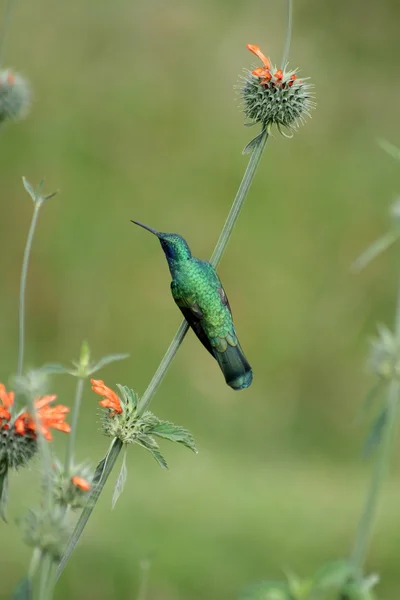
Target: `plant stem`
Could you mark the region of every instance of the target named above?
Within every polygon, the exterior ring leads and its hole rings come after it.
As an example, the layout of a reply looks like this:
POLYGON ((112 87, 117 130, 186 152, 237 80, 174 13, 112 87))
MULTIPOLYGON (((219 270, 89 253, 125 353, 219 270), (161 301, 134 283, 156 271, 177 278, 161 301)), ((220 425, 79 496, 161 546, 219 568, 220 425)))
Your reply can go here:
POLYGON ((287 25, 285 42, 283 54, 282 58, 281 67, 282 71, 284 71, 288 60, 289 53, 292 34, 293 9, 293 0, 288 0, 288 18, 287 25))
POLYGON ((84 382, 84 378, 78 378, 77 383, 74 402, 71 419, 71 431, 68 437, 65 461, 65 466, 64 468, 66 476, 69 476, 72 462, 76 438, 76 434, 80 409, 81 401, 83 392, 84 382))
POLYGON ((149 559, 143 559, 140 563, 140 578, 139 589, 138 593, 137 600, 146 600, 148 587, 149 575, 150 567, 150 563, 149 559))
MULTIPOLYGON (((386 404, 386 419, 381 439, 378 448, 369 489, 361 518, 359 522, 352 554, 351 561, 360 576, 362 573, 375 523, 380 494, 386 473, 388 469, 388 465, 395 438, 397 422, 399 417, 400 382, 394 378, 390 383, 388 388, 386 404)), ((397 346, 400 347, 400 283, 397 298, 394 331, 397 342, 397 346)))
MULTIPOLYGON (((224 253, 241 210, 253 180, 267 141, 269 134, 269 130, 265 130, 259 141, 258 145, 254 149, 252 153, 242 180, 223 228, 209 263, 216 269, 224 253)), ((146 411, 155 393, 166 373, 171 363, 189 328, 188 324, 185 319, 181 324, 171 343, 158 368, 143 395, 139 403, 138 411, 140 415, 146 411)))
POLYGON ((18 377, 22 376, 24 353, 25 325, 25 296, 27 277, 29 262, 33 239, 37 223, 39 212, 41 205, 40 201, 34 204, 34 209, 25 248, 21 273, 19 304, 19 337, 18 352, 17 375, 18 377))
POLYGON ((39 576, 39 587, 38 600, 50 600, 52 597, 52 587, 50 584, 50 577, 52 568, 53 558, 48 552, 43 552, 41 556, 39 576))
POLYGON ((8 29, 10 24, 13 0, 8 0, 5 11, 4 15, 3 22, 0 33, 0 65, 2 64, 3 58, 5 42, 6 37, 8 29))
MULTIPOLYGON (((253 180, 269 135, 269 129, 265 129, 252 153, 241 183, 222 231, 210 261, 214 268, 218 265, 225 250, 242 207, 253 180)), ((108 453, 100 481, 93 489, 68 542, 58 568, 56 578, 58 579, 65 567, 81 535, 91 514, 122 448, 122 442, 115 438, 108 453)), ((148 407, 155 393, 166 373, 189 327, 186 321, 183 321, 141 399, 138 408, 138 414, 142 415, 148 407)))
POLYGON ((81 514, 71 535, 57 569, 56 580, 58 580, 68 561, 93 511, 97 501, 114 466, 116 461, 123 446, 122 442, 119 439, 115 438, 112 442, 106 457, 100 480, 93 488, 88 498, 86 505, 81 514))

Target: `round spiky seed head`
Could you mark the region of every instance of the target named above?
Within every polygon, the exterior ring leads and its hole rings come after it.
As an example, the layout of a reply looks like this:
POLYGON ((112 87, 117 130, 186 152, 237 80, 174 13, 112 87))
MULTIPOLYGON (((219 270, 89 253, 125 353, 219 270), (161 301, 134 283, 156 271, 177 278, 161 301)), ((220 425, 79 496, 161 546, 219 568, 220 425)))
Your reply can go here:
POLYGON ((70 528, 65 518, 65 511, 58 507, 56 507, 51 510, 30 510, 22 522, 23 538, 25 543, 32 548, 36 548, 51 555, 54 561, 58 562, 61 557, 70 532, 70 528))
POLYGON ((32 435, 21 435, 15 431, 14 427, 5 423, 0 428, 0 464, 6 463, 9 468, 17 469, 26 466, 35 454, 37 451, 37 444, 36 437, 32 435))
POLYGON ((286 65, 283 70, 273 67, 268 59, 263 55, 258 47, 248 45, 249 49, 261 59, 264 65, 251 71, 246 71, 241 88, 241 93, 243 104, 243 109, 247 119, 253 123, 260 123, 265 127, 276 124, 279 129, 283 127, 293 132, 304 121, 306 116, 311 116, 310 111, 315 105, 313 100, 312 85, 297 78, 297 70, 287 70, 286 65))
POLYGON ((20 75, 9 69, 0 71, 0 124, 6 121, 13 120, 18 120, 26 116, 29 110, 31 99, 31 94, 29 86, 26 80, 20 75))

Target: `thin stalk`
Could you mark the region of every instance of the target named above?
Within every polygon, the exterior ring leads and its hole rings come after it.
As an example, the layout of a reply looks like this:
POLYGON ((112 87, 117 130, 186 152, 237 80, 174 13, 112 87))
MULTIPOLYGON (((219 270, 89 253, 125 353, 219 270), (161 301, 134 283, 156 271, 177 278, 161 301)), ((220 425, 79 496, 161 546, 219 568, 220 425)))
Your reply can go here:
POLYGON ((69 475, 73 459, 73 455, 75 446, 77 428, 81 402, 83 392, 84 382, 84 378, 78 378, 77 383, 74 402, 72 411, 71 422, 71 431, 68 437, 65 461, 65 467, 64 469, 67 476, 69 475))
POLYGON ((37 223, 39 212, 41 206, 41 202, 35 202, 34 209, 24 252, 23 262, 21 272, 19 303, 19 334, 18 351, 17 378, 22 375, 24 355, 25 331, 25 297, 27 277, 29 262, 33 239, 37 223))
MULTIPOLYGON (((400 383, 397 379, 393 379, 390 383, 388 388, 386 404, 386 420, 380 443, 378 448, 369 489, 361 518, 359 522, 352 554, 351 559, 352 563, 359 574, 361 575, 367 555, 374 528, 381 490, 388 467, 391 453, 394 444, 399 413, 400 383)), ((400 345, 400 282, 397 296, 395 317, 394 332, 398 348, 400 345)))
POLYGON ((50 578, 52 567, 53 557, 47 552, 43 552, 41 556, 39 576, 38 600, 50 600, 52 597, 52 586, 50 586, 50 578))
POLYGON ((360 521, 357 529, 355 541, 351 558, 352 563, 357 572, 361 575, 367 555, 375 524, 380 495, 385 476, 387 472, 390 455, 392 450, 396 432, 396 427, 399 414, 399 401, 400 385, 398 381, 391 381, 388 391, 386 422, 381 441, 378 447, 378 453, 376 457, 369 489, 360 521))
POLYGON ((113 468, 123 446, 122 442, 119 439, 115 438, 111 444, 101 476, 100 480, 93 488, 88 498, 86 505, 79 518, 67 544, 57 570, 56 577, 56 581, 57 581, 65 567, 94 509, 98 499, 113 468))
MULTIPOLYGON (((218 265, 229 242, 231 235, 252 183, 266 145, 269 134, 269 130, 265 129, 260 139, 258 144, 254 149, 252 153, 242 180, 223 228, 213 253, 211 257, 210 262, 215 269, 218 265)), ((143 395, 139 403, 138 411, 141 415, 146 411, 155 393, 166 373, 171 363, 189 328, 188 324, 185 319, 181 324, 170 345, 160 364, 143 395)))
MULTIPOLYGON (((269 130, 265 130, 260 138, 259 142, 253 151, 241 183, 224 226, 210 261, 214 268, 218 265, 232 233, 233 229, 253 180, 269 135, 269 130)), ((58 567, 56 579, 60 576, 66 565, 82 533, 108 478, 122 448, 122 442, 115 438, 110 448, 100 481, 93 489, 83 510, 67 545, 58 567)), ((139 403, 138 411, 140 415, 145 412, 168 369, 189 327, 186 321, 183 321, 141 399, 139 403)))
POLYGON ((137 600, 146 600, 148 587, 150 567, 150 561, 147 559, 141 561, 140 566, 140 578, 139 589, 137 597, 137 600))
POLYGON ((285 42, 283 54, 282 58, 281 67, 282 71, 284 70, 288 60, 292 34, 293 10, 293 0, 288 0, 288 18, 287 25, 285 42))
POLYGON ((3 60, 4 49, 7 32, 9 28, 11 17, 12 10, 13 0, 8 0, 5 11, 3 21, 0 32, 0 66, 3 60))

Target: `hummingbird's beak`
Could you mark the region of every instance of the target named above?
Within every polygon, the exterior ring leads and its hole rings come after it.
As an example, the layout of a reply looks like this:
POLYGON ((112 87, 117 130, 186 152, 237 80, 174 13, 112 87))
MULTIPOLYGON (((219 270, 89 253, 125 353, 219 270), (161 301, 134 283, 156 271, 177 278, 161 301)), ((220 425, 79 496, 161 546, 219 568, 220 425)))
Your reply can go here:
POLYGON ((160 233, 154 229, 142 223, 132 220, 130 221, 135 224, 149 231, 158 237, 160 236, 160 233))

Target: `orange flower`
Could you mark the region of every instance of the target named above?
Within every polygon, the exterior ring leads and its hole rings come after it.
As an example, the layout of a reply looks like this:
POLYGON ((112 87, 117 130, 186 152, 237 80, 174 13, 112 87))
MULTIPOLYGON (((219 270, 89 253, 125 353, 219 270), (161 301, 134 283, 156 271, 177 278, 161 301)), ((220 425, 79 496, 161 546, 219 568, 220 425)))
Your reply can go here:
POLYGON ((7 392, 4 384, 0 383, 0 419, 4 419, 9 421, 11 417, 10 411, 8 409, 12 407, 14 403, 14 392, 7 392))
POLYGON ((92 390, 99 395, 103 396, 103 400, 99 402, 100 406, 111 409, 110 416, 114 416, 117 413, 123 413, 119 397, 115 392, 106 386, 102 380, 91 379, 92 386, 92 390))
POLYGON ((46 440, 51 441, 52 439, 51 428, 68 433, 71 431, 70 425, 65 422, 65 417, 70 409, 63 405, 57 405, 53 407, 48 407, 49 403, 55 400, 57 396, 53 395, 51 396, 45 396, 36 400, 34 404, 36 411, 37 423, 29 412, 24 412, 15 420, 15 431, 21 435, 29 432, 36 435, 38 428, 40 433, 44 436, 46 440))
POLYGON ((84 491, 88 492, 91 488, 91 486, 87 480, 82 477, 78 476, 72 476, 71 479, 72 484, 84 491))
MULTIPOLYGON (((271 72, 271 63, 269 59, 262 53, 259 47, 255 45, 247 44, 246 47, 262 61, 264 66, 255 69, 252 72, 253 75, 261 79, 261 84, 267 84, 271 81, 272 77, 276 78, 276 83, 279 85, 283 78, 283 73, 281 69, 279 69, 275 72, 273 76, 271 72)), ((292 81, 289 85, 290 86, 294 85, 292 81)), ((296 79, 296 76, 292 77, 292 80, 296 79)))

